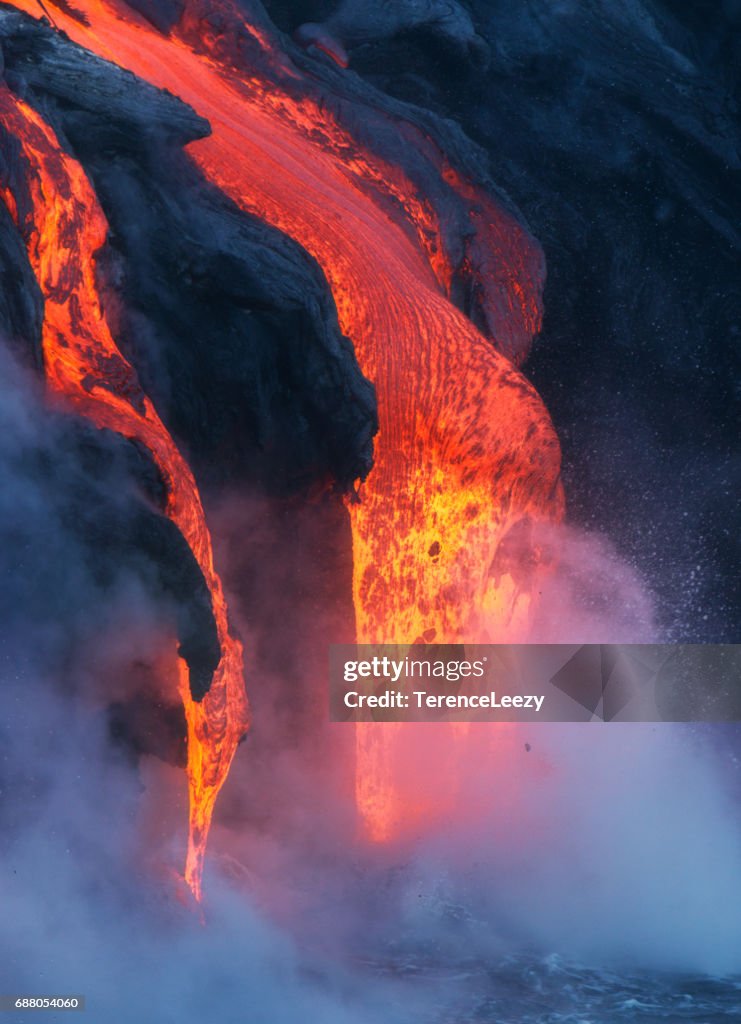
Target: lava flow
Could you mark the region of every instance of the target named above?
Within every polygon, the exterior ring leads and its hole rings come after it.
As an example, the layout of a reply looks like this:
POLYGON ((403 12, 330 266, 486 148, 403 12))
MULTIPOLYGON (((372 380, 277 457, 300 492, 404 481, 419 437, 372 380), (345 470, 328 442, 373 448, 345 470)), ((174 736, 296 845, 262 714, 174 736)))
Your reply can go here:
POLYGON ((194 477, 139 384, 134 371, 119 352, 109 330, 96 287, 95 254, 105 243, 108 227, 94 193, 80 165, 65 153, 54 134, 34 110, 3 87, 0 91, 0 116, 7 131, 21 143, 26 174, 20 188, 3 187, 2 194, 26 242, 30 259, 45 300, 42 339, 45 375, 50 389, 98 427, 111 429, 144 445, 156 462, 167 492, 166 514, 178 527, 191 548, 208 585, 222 654, 208 694, 200 703, 191 698, 186 663, 180 660, 180 689, 186 713, 188 737, 189 833, 185 878, 196 898, 200 900, 203 860, 215 799, 226 777, 237 746, 248 726, 240 642, 229 633, 226 606, 220 580, 214 570, 211 543, 194 477))
MULTIPOLYGON (((535 391, 501 353, 520 353, 539 326, 542 273, 539 251, 517 220, 466 182, 418 125, 388 117, 388 124, 435 176, 438 205, 424 197, 417 182, 346 129, 319 82, 286 55, 277 36, 262 24, 248 25, 242 12, 227 0, 200 13, 197 2, 186 3, 182 18, 167 37, 117 0, 75 0, 76 8, 49 0, 57 24, 79 43, 180 97, 211 123, 212 136, 189 145, 188 152, 209 179, 241 207, 290 235, 318 261, 332 290, 343 332, 352 340, 361 369, 376 387, 380 422, 373 469, 349 508, 352 527, 357 638, 359 642, 456 642, 512 639, 525 633, 537 585, 532 548, 525 556, 526 571, 501 557, 502 540, 526 536, 532 522, 558 519, 562 513, 559 448, 548 415, 535 391), (486 339, 451 301, 456 272, 464 270, 472 281, 494 340, 486 339), (456 256, 443 208, 454 203, 462 219, 456 256)), ((357 727, 356 794, 368 835, 381 840, 430 817, 432 810, 401 785, 392 768, 402 743, 398 727, 377 724, 357 727)), ((433 727, 442 756, 427 783, 440 809, 455 798, 454 774, 442 752, 455 748, 455 728, 433 727)), ((405 745, 422 729, 431 737, 431 726, 404 726, 405 745)), ((35 15, 33 0, 20 0, 15 5, 35 15)))

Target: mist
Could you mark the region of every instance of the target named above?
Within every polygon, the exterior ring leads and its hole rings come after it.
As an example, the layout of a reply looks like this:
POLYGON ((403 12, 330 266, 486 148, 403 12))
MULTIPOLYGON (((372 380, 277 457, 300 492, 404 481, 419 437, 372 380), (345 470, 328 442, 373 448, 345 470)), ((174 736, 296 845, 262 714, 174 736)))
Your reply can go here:
MULTIPOLYGON (((196 907, 180 878, 185 843, 187 794, 183 767, 125 742, 112 733, 108 706, 147 685, 160 705, 176 697, 145 668, 161 664, 163 643, 174 643, 174 608, 147 559, 117 560, 115 571, 91 564, 86 532, 73 529, 68 511, 91 485, 84 459, 58 412, 45 412, 35 381, 5 359, 0 456, 4 572, 13 579, 14 604, 3 615, 3 715, 0 985, 4 991, 83 994, 93 1021, 159 1020, 397 1022, 436 1020, 475 991, 470 972, 519 954, 608 968, 725 974, 740 970, 741 927, 736 910, 741 892, 741 835, 726 764, 712 744, 713 731, 668 725, 472 726, 457 747, 457 797, 445 815, 387 845, 370 845, 358 836, 348 781, 351 725, 318 726, 325 666, 317 653, 325 641, 315 592, 298 590, 278 541, 265 547, 264 562, 252 561, 252 579, 273 578, 298 604, 289 628, 312 622, 317 646, 301 660, 297 682, 314 693, 301 716, 304 732, 291 723, 280 657, 270 672, 270 645, 258 659, 241 593, 231 597, 248 649, 248 685, 260 710, 254 733, 240 749, 217 809, 206 872, 204 906, 196 907)), ((605 542, 570 529, 558 529, 560 566, 544 583, 539 636, 578 639, 656 637, 650 596, 638 575, 605 542)), ((218 550, 251 556, 265 543, 265 508, 241 504, 216 516, 218 550)), ((434 799, 438 750, 413 747, 408 751, 419 793, 434 799)), ((128 495, 131 485, 126 463, 114 457, 96 477, 102 511, 106 492, 128 495)), ((303 544, 327 511, 319 503, 299 532, 303 544)), ((348 609, 327 612, 327 629, 341 623, 348 609)), ((280 635, 272 607, 266 622, 280 635)))
MULTIPOLYGON (((298 1016, 330 1022, 378 1020, 373 1004, 384 999, 383 985, 363 989, 361 1001, 351 974, 342 975, 298 953, 295 942, 253 909, 253 900, 220 870, 210 872, 208 904, 201 914, 180 877, 186 837, 187 791, 183 767, 172 767, 111 729, 110 706, 148 688, 154 707, 177 698, 164 681, 153 682, 165 648, 175 649, 175 617, 172 598, 162 590, 156 568, 139 552, 121 560, 119 547, 107 552, 104 529, 132 512, 130 467, 116 449, 103 460, 85 461, 99 436, 62 412, 48 409, 38 381, 2 353, 3 391, 0 401, 0 547, 4 577, 0 682, 3 704, 0 773, 0 890, 4 909, 0 922, 0 989, 4 993, 85 995, 88 1020, 114 1022, 147 1019, 293 1021, 298 1016), (77 530, 78 504, 93 501, 88 529, 77 530)), ((403 1020, 384 1010, 384 1019, 403 1020)))

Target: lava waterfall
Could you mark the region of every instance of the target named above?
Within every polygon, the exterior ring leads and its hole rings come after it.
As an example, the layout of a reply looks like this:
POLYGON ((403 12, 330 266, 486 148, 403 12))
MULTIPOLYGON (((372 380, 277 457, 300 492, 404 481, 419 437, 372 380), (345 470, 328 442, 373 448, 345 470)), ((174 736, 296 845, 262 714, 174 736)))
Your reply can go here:
MULTIPOLYGON (((69 111, 88 102, 73 86, 107 60, 143 80, 176 117, 178 100, 207 123, 186 140, 187 166, 214 198, 255 221, 292 240, 292 260, 329 287, 334 307, 325 315, 334 355, 327 340, 313 387, 324 390, 322 430, 342 423, 357 441, 357 455, 323 470, 344 493, 352 531, 353 595, 358 642, 448 643, 525 638, 542 574, 548 570, 534 536, 539 523, 558 521, 563 513, 559 444, 541 399, 517 369, 540 325, 543 256, 514 207, 489 181, 482 155, 453 125, 379 94, 333 62, 302 51, 273 28, 259 5, 187 0, 179 16, 165 17, 162 5, 98 0, 46 3, 55 25, 39 24, 33 0, 3 5, 2 30, 7 82, 1 93, 4 155, 2 189, 43 296, 43 368, 49 391, 91 422, 137 442, 150 454, 165 484, 166 514, 183 534, 208 585, 219 648, 212 675, 200 689, 188 680, 185 648, 181 691, 187 715, 191 826, 186 878, 197 897, 212 807, 248 723, 240 642, 233 636, 194 473, 171 438, 172 419, 143 388, 144 375, 118 347, 107 307, 115 307, 115 288, 100 283, 110 197, 87 176, 69 111), (35 47, 43 47, 57 76, 42 101, 35 47), (71 125, 58 136, 44 116, 55 103, 71 125), (369 445, 378 418, 371 465, 369 445)), ((355 774, 358 811, 368 836, 383 841, 408 824, 420 824, 455 797, 454 774, 446 769, 458 738, 454 726, 435 727, 441 753, 438 808, 417 804, 393 771, 400 736, 393 726, 357 727, 355 774)))

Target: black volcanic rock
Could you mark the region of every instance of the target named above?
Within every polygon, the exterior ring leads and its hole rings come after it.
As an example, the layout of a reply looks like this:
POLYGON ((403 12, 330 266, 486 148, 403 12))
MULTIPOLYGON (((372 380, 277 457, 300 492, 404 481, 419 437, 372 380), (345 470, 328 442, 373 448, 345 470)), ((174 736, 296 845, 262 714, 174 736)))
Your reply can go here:
POLYGON ((370 469, 373 435, 376 425, 373 389, 360 375, 351 346, 338 330, 335 310, 319 270, 298 246, 267 226, 247 218, 218 193, 206 188, 188 165, 164 158, 159 163, 170 170, 159 178, 125 158, 104 163, 93 156, 87 163, 114 232, 106 273, 124 300, 117 308, 117 336, 138 369, 145 388, 178 438, 185 438, 199 478, 213 482, 250 481, 280 492, 295 492, 313 484, 335 481, 343 490, 370 469), (149 225, 144 232, 136 212, 146 208, 149 225))
POLYGON ((70 460, 56 478, 58 493, 66 496, 60 506, 62 522, 87 555, 90 576, 105 590, 122 571, 130 571, 140 578, 154 599, 170 608, 179 641, 179 652, 188 665, 191 694, 198 701, 207 693, 221 653, 212 612, 210 594, 196 559, 176 525, 149 502, 164 497, 158 475, 147 454, 137 445, 109 431, 101 431, 73 420, 67 425, 58 424, 57 431, 65 440, 65 450, 70 460), (70 464, 75 465, 75 473, 68 472, 70 464))
POLYGON ((185 0, 129 0, 129 6, 145 18, 156 28, 164 34, 168 33, 181 17, 185 7, 185 0))
POLYGON ((115 146, 117 142, 130 145, 138 139, 144 148, 153 138, 182 144, 210 133, 209 124, 175 96, 139 80, 131 73, 74 44, 62 33, 55 31, 48 25, 0 4, 0 37, 5 67, 5 77, 11 88, 21 87, 29 102, 34 95, 42 95, 56 101, 56 105, 90 115, 80 123, 96 124, 98 144, 115 146))
POLYGON ((42 24, 19 15, 0 15, 0 32, 8 82, 21 84, 27 101, 42 108, 44 116, 90 176, 111 228, 110 244, 98 260, 116 339, 168 427, 186 444, 200 480, 250 480, 288 492, 332 481, 344 490, 370 470, 376 419, 373 389, 360 373, 350 343, 342 336, 326 282, 314 261, 292 240, 239 210, 206 182, 178 147, 209 132, 208 125, 179 99, 90 54, 42 24))
POLYGON ((65 685, 77 686, 75 677, 88 652, 95 656, 98 631, 109 627, 107 608, 118 605, 129 607, 132 588, 180 640, 180 650, 189 667, 192 695, 199 700, 207 690, 221 654, 207 587, 196 560, 177 528, 156 506, 164 498, 160 479, 147 453, 117 434, 96 428, 75 416, 46 409, 40 387, 33 387, 4 351, 0 351, 4 387, 0 402, 0 527, 3 587, 0 597, 0 642, 7 651, 21 642, 26 660, 37 659, 39 670, 65 681, 65 685))
MULTIPOLYGON (((17 230, 10 211, 4 202, 0 202, 0 341, 12 350, 16 358, 25 366, 40 369, 42 363, 41 340, 41 328, 43 320, 43 297, 27 257, 26 244, 17 230)), ((0 150, 0 184, 7 185, 12 181, 19 165, 20 144, 17 140, 6 136, 0 150)), ((2 50, 0 46, 0 68, 2 68, 2 50)))
MULTIPOLYGON (((0 203, 0 340, 9 346, 19 360, 28 366, 40 369, 42 358, 40 340, 43 315, 43 298, 27 258, 25 243, 20 236, 4 203, 0 203)), ((3 153, 0 147, 0 181, 6 180, 6 169, 3 165, 3 153)))
POLYGON ((476 32, 470 15, 463 5, 453 0, 397 0, 393 3, 369 3, 365 0, 343 0, 322 23, 305 23, 296 30, 296 38, 300 45, 310 46, 317 40, 332 54, 333 42, 346 61, 346 52, 360 45, 393 38, 401 34, 422 30, 443 41, 458 58, 486 62, 488 48, 484 40, 476 32))

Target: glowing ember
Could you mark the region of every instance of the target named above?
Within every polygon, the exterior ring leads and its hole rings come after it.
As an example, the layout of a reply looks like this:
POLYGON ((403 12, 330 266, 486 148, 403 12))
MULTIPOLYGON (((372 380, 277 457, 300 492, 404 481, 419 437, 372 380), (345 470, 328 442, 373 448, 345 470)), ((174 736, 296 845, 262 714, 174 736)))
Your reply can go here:
MULTIPOLYGON (((189 153, 210 180, 242 207, 289 234, 317 258, 333 292, 342 329, 352 340, 361 368, 377 389, 380 424, 374 468, 349 511, 352 524, 357 635, 360 642, 458 641, 513 639, 525 628, 538 581, 496 561, 498 547, 509 531, 529 521, 560 518, 559 449, 548 415, 533 388, 449 300, 454 275, 439 215, 402 172, 357 143, 314 95, 317 84, 291 64, 263 27, 249 29, 237 9, 224 2, 219 18, 228 28, 214 38, 190 8, 169 37, 162 36, 128 8, 99 0, 78 0, 89 26, 54 5, 55 20, 74 40, 185 100, 210 121, 214 134, 189 146, 189 153), (239 45, 229 38, 242 27, 239 45)), ((409 140, 437 170, 442 185, 464 199, 473 239, 463 257, 500 350, 519 355, 540 322, 540 256, 517 221, 463 180, 418 128, 404 124, 409 140)), ((374 725, 357 727, 357 802, 370 836, 385 840, 405 824, 424 823, 455 799, 455 728, 441 726, 434 731, 440 755, 431 770, 432 804, 404 788, 394 767, 401 756, 399 727, 374 725)), ((197 790, 195 755, 191 759, 191 786, 197 790)), ((15 4, 35 15, 31 0, 15 4)), ((406 725, 403 738, 409 743, 415 727, 406 725)))

